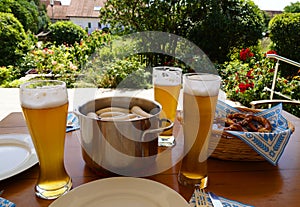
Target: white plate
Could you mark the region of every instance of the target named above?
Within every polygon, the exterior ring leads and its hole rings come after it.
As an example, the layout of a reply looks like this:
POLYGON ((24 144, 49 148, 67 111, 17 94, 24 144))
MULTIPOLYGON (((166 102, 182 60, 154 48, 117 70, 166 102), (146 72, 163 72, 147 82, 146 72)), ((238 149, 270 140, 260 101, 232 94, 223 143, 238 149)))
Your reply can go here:
POLYGON ((160 183, 148 179, 128 177, 114 177, 112 178, 106 178, 84 184, 76 188, 54 201, 49 207, 64 207, 68 206, 77 207, 81 206, 90 207, 114 207, 118 206, 127 207, 189 207, 189 205, 182 196, 172 189, 160 183))
POLYGON ((39 162, 31 139, 30 135, 26 134, 4 134, 0 136, 0 181, 13 176, 26 170, 34 165, 39 162))

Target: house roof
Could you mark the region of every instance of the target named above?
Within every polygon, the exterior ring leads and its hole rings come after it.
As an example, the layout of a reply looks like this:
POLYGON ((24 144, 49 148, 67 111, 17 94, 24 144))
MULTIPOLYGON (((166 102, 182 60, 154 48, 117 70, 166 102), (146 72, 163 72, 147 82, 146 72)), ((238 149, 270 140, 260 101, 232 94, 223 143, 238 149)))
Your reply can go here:
POLYGON ((41 3, 45 4, 47 7, 47 14, 51 19, 53 15, 53 19, 58 20, 67 20, 71 18, 72 17, 95 18, 99 18, 99 11, 102 6, 103 8, 106 1, 107 0, 72 0, 70 1, 70 5, 61 5, 61 3, 59 0, 55 0, 53 8, 52 8, 50 4, 50 0, 41 0, 41 3))
POLYGON ((61 5, 54 5, 53 8, 53 15, 52 12, 52 8, 49 4, 47 7, 47 15, 51 18, 52 18, 52 14, 54 19, 65 20, 70 19, 66 16, 67 12, 69 6, 61 5))
POLYGON ((71 0, 71 1, 66 14, 67 17, 84 17, 99 18, 99 11, 101 7, 104 7, 104 2, 105 4, 106 0, 71 0))
MULTIPOLYGON (((50 5, 50 0, 40 0, 41 3, 46 5, 46 6, 50 5)), ((54 5, 61 5, 61 1, 59 0, 54 0, 54 5)))

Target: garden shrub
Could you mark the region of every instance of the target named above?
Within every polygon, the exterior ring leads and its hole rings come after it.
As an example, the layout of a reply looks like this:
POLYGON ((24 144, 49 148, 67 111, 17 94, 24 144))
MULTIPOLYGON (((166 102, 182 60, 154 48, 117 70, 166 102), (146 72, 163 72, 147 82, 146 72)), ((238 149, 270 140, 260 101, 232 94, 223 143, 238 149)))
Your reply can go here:
POLYGON ((290 5, 289 5, 285 7, 284 8, 284 12, 287 13, 299 13, 300 11, 300 2, 298 1, 296 2, 291 2, 290 5))
POLYGON ((25 53, 29 50, 30 45, 28 45, 28 37, 25 32, 21 23, 15 18, 13 14, 0 12, 0 58, 0 66, 2 66, 15 65, 17 62, 22 56, 25 53))
POLYGON ((141 65, 140 61, 137 58, 137 56, 133 57, 124 59, 120 59, 110 62, 99 63, 98 61, 94 62, 90 62, 83 71, 83 75, 75 84, 76 87, 83 87, 106 88, 138 88, 140 89, 145 88, 149 88, 151 80, 151 73, 145 70, 146 65, 141 65))
POLYGON ((147 88, 149 82, 147 82, 147 81, 151 75, 150 73, 145 71, 145 66, 146 65, 142 66, 139 61, 135 60, 135 58, 129 58, 127 59, 119 60, 105 64, 103 68, 102 69, 102 75, 98 78, 99 84, 98 86, 105 88, 147 88))
POLYGON ((12 72, 11 67, 7 67, 3 66, 4 67, 0 67, 0 87, 4 87, 5 86, 9 83, 11 74, 12 72))
POLYGON ((42 48, 36 48, 28 53, 24 58, 23 63, 19 66, 24 70, 28 70, 32 69, 38 74, 52 74, 54 79, 55 78, 66 82, 68 87, 72 86, 80 72, 79 67, 80 63, 77 59, 83 60, 84 56, 82 58, 75 57, 76 53, 79 49, 72 46, 61 45, 57 46, 53 45, 42 45, 42 48))
POLYGON ((0 12, 8 13, 12 13, 20 22, 23 26, 23 27, 26 32, 29 30, 33 32, 34 33, 38 32, 39 17, 39 13, 37 5, 32 0, 31 2, 27 0, 1 0, 0 3, 0 12))
POLYGON ((150 81, 151 74, 146 67, 146 63, 141 63, 141 60, 139 54, 136 54, 135 49, 137 47, 138 43, 130 38, 126 39, 127 38, 118 37, 120 38, 113 38, 112 42, 110 38, 107 39, 108 41, 100 47, 96 49, 94 53, 83 67, 81 71, 82 75, 81 79, 77 81, 76 86, 79 87, 90 87, 113 88, 121 87, 132 88, 148 88, 150 81))
MULTIPOLYGON (((282 56, 300 63, 300 41, 299 37, 300 29, 300 13, 284 13, 275 16, 270 22, 269 27, 270 33, 270 37, 273 43, 272 48, 277 51, 278 55, 282 56)), ((288 77, 297 74, 298 68, 289 64, 280 61, 280 70, 283 76, 288 77)))
POLYGON ((108 45, 113 38, 113 36, 109 33, 102 30, 94 30, 89 36, 84 39, 84 43, 86 44, 89 49, 89 55, 91 55, 98 49, 104 46, 108 45))
MULTIPOLYGON (((276 61, 274 59, 266 58, 265 54, 261 53, 258 48, 251 47, 249 48, 239 50, 235 49, 231 56, 231 61, 225 63, 219 68, 219 72, 223 80, 223 89, 226 93, 227 97, 231 100, 239 102, 243 105, 249 107, 251 101, 258 100, 270 99, 270 92, 264 90, 265 87, 271 88, 274 73, 274 69, 276 61)), ((289 81, 283 77, 281 77, 279 72, 275 87, 275 91, 278 91, 293 98, 300 97, 300 80, 294 79, 293 81, 289 81)), ((294 107, 291 105, 284 105, 284 109, 295 115, 300 117, 300 107, 294 107)), ((275 53, 275 51, 268 51, 268 53, 275 53)), ((274 98, 283 98, 275 95, 274 98)))
POLYGON ((53 24, 49 26, 50 33, 49 37, 52 42, 57 45, 65 44, 72 45, 76 43, 74 42, 80 43, 81 40, 87 36, 87 32, 81 27, 70 21, 58 21, 53 24))
POLYGON ((220 70, 220 74, 223 79, 223 87, 229 99, 240 102, 243 106, 250 106, 250 102, 254 100, 267 99, 269 96, 268 92, 264 92, 263 90, 265 86, 269 86, 272 80, 273 74, 273 67, 274 63, 269 59, 265 58, 259 53, 255 53, 249 48, 240 50, 236 49, 231 56, 231 61, 225 62, 222 66, 223 70, 220 70))

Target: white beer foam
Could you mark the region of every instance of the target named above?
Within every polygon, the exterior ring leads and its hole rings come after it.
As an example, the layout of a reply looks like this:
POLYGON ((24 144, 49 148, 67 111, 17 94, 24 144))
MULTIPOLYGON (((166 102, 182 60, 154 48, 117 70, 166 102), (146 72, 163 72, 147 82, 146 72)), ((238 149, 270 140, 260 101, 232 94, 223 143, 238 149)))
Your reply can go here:
POLYGON ((64 104, 68 102, 68 95, 65 87, 44 87, 33 89, 28 89, 20 87, 20 102, 23 107, 34 109, 50 108, 63 105, 64 104))
POLYGON ((200 74, 202 75, 197 75, 187 76, 185 77, 186 81, 185 81, 183 89, 184 93, 186 93, 197 96, 218 96, 221 80, 222 79, 218 76, 210 74, 200 74))
POLYGON ((161 70, 157 70, 156 71, 154 67, 153 74, 153 82, 155 85, 168 86, 176 86, 181 84, 181 81, 182 71, 180 68, 170 67, 156 67, 160 69, 161 70), (162 69, 165 68, 164 70, 162 69))

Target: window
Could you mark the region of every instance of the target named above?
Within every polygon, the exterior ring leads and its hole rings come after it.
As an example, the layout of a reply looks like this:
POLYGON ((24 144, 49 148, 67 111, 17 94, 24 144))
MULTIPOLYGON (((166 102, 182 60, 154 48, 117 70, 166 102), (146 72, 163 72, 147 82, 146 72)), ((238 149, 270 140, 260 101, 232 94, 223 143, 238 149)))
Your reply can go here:
POLYGON ((91 28, 91 22, 88 22, 88 28, 91 28))
POLYGON ((101 7, 102 6, 95 6, 94 9, 94 11, 100 11, 101 7))

